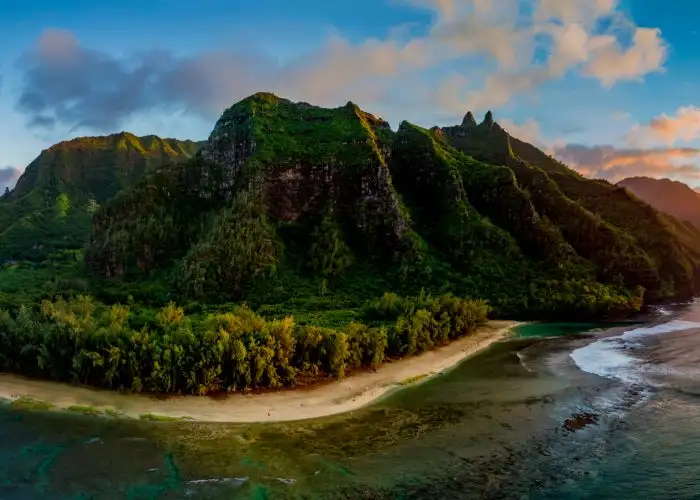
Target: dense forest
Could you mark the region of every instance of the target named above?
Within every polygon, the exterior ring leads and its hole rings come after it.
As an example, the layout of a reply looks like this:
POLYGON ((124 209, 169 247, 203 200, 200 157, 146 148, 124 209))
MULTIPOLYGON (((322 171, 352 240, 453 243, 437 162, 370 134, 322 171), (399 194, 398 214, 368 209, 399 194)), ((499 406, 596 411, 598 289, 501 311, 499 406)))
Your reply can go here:
POLYGON ((196 393, 244 387, 275 387, 379 364, 385 359, 414 354, 470 332, 488 316, 513 319, 584 319, 624 317, 653 302, 689 299, 700 289, 700 230, 649 206, 622 187, 585 178, 529 144, 512 137, 488 114, 480 125, 469 112, 460 126, 426 129, 403 121, 397 130, 351 103, 330 110, 260 92, 226 109, 205 143, 139 138, 128 135, 86 139, 104 146, 81 145, 83 153, 65 154, 30 165, 14 191, 0 200, 0 219, 23 225, 20 207, 31 199, 46 220, 81 221, 33 226, 37 231, 24 233, 22 247, 8 246, 0 223, 0 253, 6 251, 0 277, 0 329, 4 356, 0 368, 45 377, 121 389, 196 393))
POLYGON ((348 371, 364 368, 376 368, 389 358, 395 359, 420 353, 470 333, 487 320, 488 307, 483 301, 465 300, 446 295, 434 298, 424 295, 407 299, 388 293, 380 299, 367 304, 362 314, 372 323, 352 322, 341 329, 296 324, 292 316, 268 321, 245 306, 238 306, 227 312, 189 318, 181 308, 170 303, 157 312, 153 326, 140 328, 131 321, 129 308, 121 305, 99 306, 88 296, 81 295, 72 300, 43 301, 37 311, 23 306, 14 314, 0 309, 0 370, 57 380, 119 390, 196 394, 250 388, 282 388, 328 376, 343 378, 348 371))

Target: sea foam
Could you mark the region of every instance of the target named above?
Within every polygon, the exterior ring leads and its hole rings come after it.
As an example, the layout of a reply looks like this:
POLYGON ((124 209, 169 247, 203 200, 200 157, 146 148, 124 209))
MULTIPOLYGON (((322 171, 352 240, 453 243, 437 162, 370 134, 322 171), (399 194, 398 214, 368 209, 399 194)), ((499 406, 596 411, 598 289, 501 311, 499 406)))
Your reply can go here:
POLYGON ((632 356, 629 352, 641 346, 639 342, 644 337, 654 336, 672 332, 700 328, 700 323, 680 320, 674 320, 669 322, 652 326, 633 329, 619 336, 603 338, 573 351, 570 356, 578 367, 583 371, 607 378, 621 381, 629 384, 644 383, 645 379, 637 368, 641 364, 641 360, 632 356))

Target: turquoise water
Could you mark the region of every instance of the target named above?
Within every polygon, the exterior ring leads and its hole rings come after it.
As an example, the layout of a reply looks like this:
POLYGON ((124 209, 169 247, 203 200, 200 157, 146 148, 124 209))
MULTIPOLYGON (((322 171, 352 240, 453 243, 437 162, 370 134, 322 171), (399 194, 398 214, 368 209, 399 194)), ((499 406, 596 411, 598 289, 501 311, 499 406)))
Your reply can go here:
POLYGON ((583 459, 579 467, 588 472, 583 479, 569 480, 559 487, 542 493, 539 498, 556 499, 563 498, 576 499, 614 498, 622 500, 655 499, 700 499, 700 475, 698 457, 700 453, 700 408, 695 399, 668 393, 655 395, 651 401, 631 412, 615 427, 607 431, 604 439, 595 436, 589 439, 599 441, 599 448, 583 459))
MULTIPOLYGON (((0 499, 78 498, 164 498, 541 498, 545 499, 630 498, 700 498, 698 458, 700 450, 700 379, 693 370, 700 367, 700 341, 693 323, 700 315, 693 307, 676 309, 649 323, 656 330, 621 351, 630 356, 621 366, 619 352, 607 349, 611 341, 600 341, 600 324, 542 324, 521 326, 513 340, 499 343, 438 378, 398 392, 367 409, 331 418, 296 423, 240 425, 134 422, 84 416, 0 409, 0 499), (596 422, 571 432, 563 424, 583 411, 596 415, 596 422), (670 333, 656 334, 658 327, 679 318, 685 321, 670 333), (575 355, 592 351, 598 354, 590 357, 575 355)), ((627 325, 606 335, 618 335, 641 325, 627 325)))
POLYGON ((564 336, 588 332, 599 331, 610 328, 632 324, 628 322, 609 323, 585 322, 539 322, 535 323, 528 323, 520 326, 515 329, 515 335, 520 338, 564 336))

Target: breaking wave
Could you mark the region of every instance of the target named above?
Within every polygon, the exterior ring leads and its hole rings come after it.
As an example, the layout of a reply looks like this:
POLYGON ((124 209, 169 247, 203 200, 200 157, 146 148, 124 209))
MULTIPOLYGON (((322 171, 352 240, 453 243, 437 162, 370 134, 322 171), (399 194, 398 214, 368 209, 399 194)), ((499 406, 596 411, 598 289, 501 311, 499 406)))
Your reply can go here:
POLYGON ((620 381, 629 384, 642 384, 648 381, 640 367, 644 364, 643 360, 633 355, 634 350, 644 346, 640 341, 646 337, 669 333, 700 328, 700 323, 692 321, 674 320, 669 322, 652 326, 633 329, 618 336, 603 338, 573 351, 570 356, 580 370, 603 377, 620 381))

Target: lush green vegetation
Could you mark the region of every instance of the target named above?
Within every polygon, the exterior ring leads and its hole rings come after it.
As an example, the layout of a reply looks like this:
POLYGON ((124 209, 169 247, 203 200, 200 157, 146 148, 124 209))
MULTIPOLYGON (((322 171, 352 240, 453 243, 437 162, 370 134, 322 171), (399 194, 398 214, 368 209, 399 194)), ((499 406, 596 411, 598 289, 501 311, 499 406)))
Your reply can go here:
POLYGON ((552 224, 566 242, 582 257, 594 264, 595 279, 600 282, 619 284, 628 289, 644 287, 646 302, 652 302, 675 298, 689 298, 700 290, 699 272, 700 266, 700 231, 652 208, 624 189, 604 181, 587 179, 533 146, 509 135, 495 122, 487 120, 483 124, 465 123, 461 126, 444 128, 440 132, 445 141, 460 151, 484 162, 504 165, 512 172, 520 188, 525 191, 541 218, 552 224))
MULTIPOLYGON (((37 310, 22 305, 15 313, 0 309, 0 370, 56 380, 121 390, 202 394, 214 391, 229 391, 246 388, 277 388, 315 381, 327 377, 343 377, 350 370, 379 366, 388 358, 398 358, 423 352, 472 332, 487 319, 488 307, 484 302, 461 299, 452 296, 403 298, 387 293, 382 299, 367 305, 366 314, 371 323, 352 322, 338 329, 311 325, 297 325, 292 316, 267 321, 244 305, 224 312, 187 316, 183 309, 171 303, 159 310, 153 319, 145 324, 131 317, 130 307, 119 305, 106 306, 95 303, 89 296, 80 295, 71 300, 43 301, 37 310)), ((73 411, 88 412, 84 407, 73 411)))
POLYGON ((56 252, 82 250, 88 238, 92 216, 102 204, 124 189, 130 188, 148 172, 160 166, 179 162, 193 156, 202 143, 161 138, 154 136, 137 137, 127 132, 104 137, 85 137, 59 143, 44 151, 26 168, 15 189, 0 198, 0 263, 9 260, 45 260, 56 252))
POLYGON ((469 115, 460 126, 427 130, 405 122, 394 133, 386 122, 351 104, 328 110, 261 92, 226 109, 205 144, 121 135, 68 141, 46 151, 28 168, 15 190, 0 199, 0 307, 4 308, 0 333, 4 336, 2 369, 105 387, 195 393, 251 387, 283 387, 380 364, 385 358, 416 354, 469 332, 486 317, 575 320, 623 317, 654 301, 689 298, 700 289, 700 231, 651 208, 627 192, 607 183, 585 179, 539 150, 508 135, 490 116, 480 125, 469 115))
MULTIPOLYGON (((159 282, 168 293, 157 295, 186 304, 208 304, 245 300, 263 312, 290 310, 296 314, 322 316, 324 311, 357 309, 362 302, 388 290, 415 295, 421 289, 487 299, 497 316, 524 317, 620 316, 639 309, 644 291, 656 287, 659 277, 647 254, 623 231, 606 223, 552 187, 534 195, 534 186, 544 183, 537 177, 527 186, 510 167, 476 160, 451 146, 449 133, 430 131, 405 123, 394 134, 386 123, 350 104, 332 110, 284 100, 270 94, 256 94, 225 111, 197 159, 156 172, 97 211, 86 259, 93 275, 112 278, 110 287, 159 282), (313 296, 331 306, 315 307, 313 296), (300 298, 311 306, 298 307, 300 298)), ((477 126, 480 150, 513 155, 507 135, 491 140, 483 126, 477 126)))

